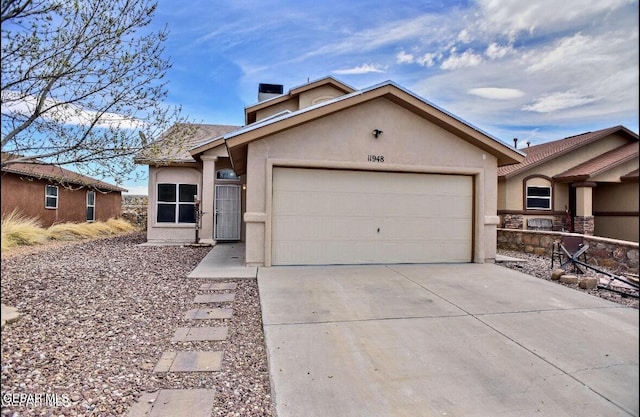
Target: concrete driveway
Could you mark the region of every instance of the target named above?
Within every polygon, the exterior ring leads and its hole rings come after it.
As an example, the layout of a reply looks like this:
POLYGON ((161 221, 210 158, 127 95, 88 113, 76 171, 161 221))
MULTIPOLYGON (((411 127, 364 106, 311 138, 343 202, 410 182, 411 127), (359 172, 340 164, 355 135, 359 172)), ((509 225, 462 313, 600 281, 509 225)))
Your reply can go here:
POLYGON ((474 416, 483 417, 527 416, 571 417, 639 415, 639 314, 636 310, 492 264, 301 267, 259 268, 258 279, 274 400, 278 417, 474 416))

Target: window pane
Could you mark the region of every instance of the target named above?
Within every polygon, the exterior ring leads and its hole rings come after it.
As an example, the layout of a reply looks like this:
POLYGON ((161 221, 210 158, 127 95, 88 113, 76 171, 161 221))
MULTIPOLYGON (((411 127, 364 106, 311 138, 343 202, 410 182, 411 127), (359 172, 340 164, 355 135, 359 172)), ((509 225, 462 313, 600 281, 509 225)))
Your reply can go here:
POLYGON ((195 223, 195 206, 192 204, 179 204, 179 218, 178 223, 195 223))
POLYGON ((87 194, 87 205, 92 206, 96 205, 95 204, 95 192, 91 191, 90 190, 87 194))
POLYGON ((176 202, 176 184, 158 184, 158 201, 172 202, 176 202))
POLYGON ((56 186, 48 185, 46 187, 46 196, 57 197, 58 193, 58 190, 56 186))
POLYGON ((551 188, 549 187, 527 187, 527 196, 530 197, 550 197, 551 195, 551 188))
POLYGON ((179 186, 179 201, 182 202, 194 202, 194 197, 197 193, 197 185, 189 184, 182 184, 180 185, 179 186))
POLYGON ((550 199, 546 198, 527 198, 527 209, 550 209, 550 199))
POLYGON ((95 219, 95 211, 94 207, 87 207, 87 215, 86 220, 89 221, 94 221, 95 219))
POLYGON ((57 200, 57 198, 53 197, 46 197, 46 202, 45 204, 46 208, 56 208, 57 200))
POLYGON ((218 171, 217 172, 217 179, 235 180, 239 179, 239 178, 232 169, 223 169, 218 171))
POLYGON ((157 222, 166 222, 175 223, 175 204, 158 204, 157 209, 157 222))

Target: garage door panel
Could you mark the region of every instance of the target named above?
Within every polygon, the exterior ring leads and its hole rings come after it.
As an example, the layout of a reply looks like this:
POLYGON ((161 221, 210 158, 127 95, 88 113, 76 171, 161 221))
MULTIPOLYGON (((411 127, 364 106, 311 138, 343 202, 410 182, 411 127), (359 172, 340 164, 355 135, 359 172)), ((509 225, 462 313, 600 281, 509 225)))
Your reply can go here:
POLYGON ((273 173, 272 223, 272 265, 301 264, 405 263, 444 262, 470 262, 472 250, 473 180, 470 176, 357 171, 286 168, 275 167, 273 173))

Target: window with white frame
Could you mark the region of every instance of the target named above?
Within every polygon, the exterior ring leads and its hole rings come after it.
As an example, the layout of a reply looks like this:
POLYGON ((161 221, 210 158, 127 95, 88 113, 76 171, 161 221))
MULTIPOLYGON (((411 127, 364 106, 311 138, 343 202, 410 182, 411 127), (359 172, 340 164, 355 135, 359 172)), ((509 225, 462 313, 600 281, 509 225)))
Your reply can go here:
POLYGON ((53 185, 46 185, 45 190, 45 208, 52 209, 58 209, 58 187, 53 185))
POLYGON ((86 221, 91 222, 95 221, 95 204, 96 196, 95 191, 87 191, 86 198, 86 221))
POLYGON ((197 194, 197 184, 181 184, 159 183, 157 186, 157 213, 156 217, 158 223, 195 223, 196 219, 195 210, 195 197, 197 194))
POLYGON ((551 202, 552 192, 551 187, 545 186, 526 186, 526 209, 531 210, 551 210, 551 202))

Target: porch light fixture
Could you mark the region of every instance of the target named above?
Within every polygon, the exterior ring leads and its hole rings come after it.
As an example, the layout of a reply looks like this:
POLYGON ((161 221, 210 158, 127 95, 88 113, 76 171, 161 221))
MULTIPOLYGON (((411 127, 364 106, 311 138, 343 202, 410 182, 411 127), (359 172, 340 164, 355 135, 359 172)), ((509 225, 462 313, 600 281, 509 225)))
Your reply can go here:
POLYGON ((382 133, 383 135, 383 131, 378 129, 374 129, 372 132, 373 136, 377 139, 382 133))

